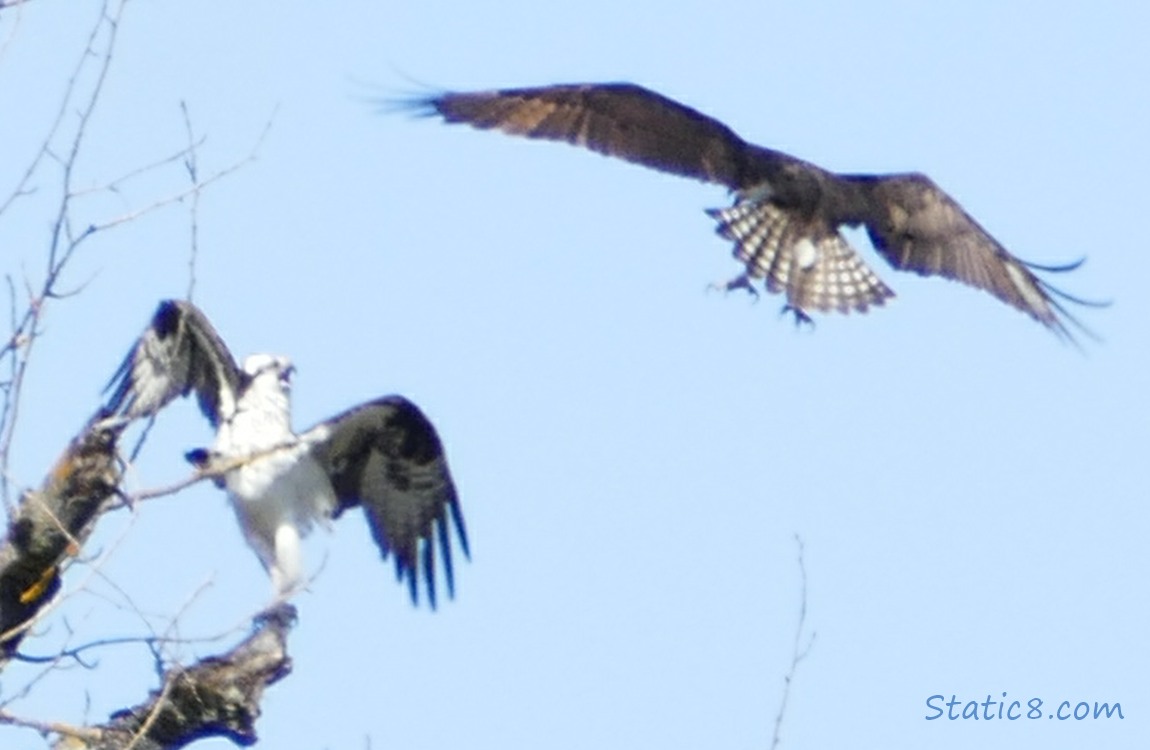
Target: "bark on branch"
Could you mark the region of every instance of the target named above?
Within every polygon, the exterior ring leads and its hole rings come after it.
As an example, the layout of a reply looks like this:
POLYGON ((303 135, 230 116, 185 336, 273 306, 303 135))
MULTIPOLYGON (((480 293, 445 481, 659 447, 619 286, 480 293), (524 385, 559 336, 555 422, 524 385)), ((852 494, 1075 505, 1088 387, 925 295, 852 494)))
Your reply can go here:
POLYGON ((98 414, 71 443, 49 473, 41 488, 24 493, 8 526, 6 537, 0 545, 0 666, 10 658, 31 626, 59 589, 61 567, 68 557, 77 555, 93 529, 102 507, 116 496, 120 475, 116 454, 117 441, 123 427, 101 425, 98 414))
POLYGON ((162 688, 152 693, 146 703, 115 713, 108 723, 64 735, 54 747, 60 750, 175 750, 203 737, 223 736, 244 747, 257 742, 254 724, 260 713, 259 704, 265 688, 290 673, 291 665, 286 646, 287 633, 296 620, 296 609, 290 605, 283 604, 257 617, 253 634, 226 654, 207 658, 190 667, 175 667, 165 672, 162 688))
MULTIPOLYGON (((164 672, 161 688, 153 691, 144 703, 114 713, 107 723, 87 728, 25 720, 0 711, 0 723, 23 726, 59 737, 54 747, 60 750, 164 750, 181 748, 203 737, 222 736, 243 747, 257 742, 254 725, 265 688, 289 674, 291 667, 285 639, 297 616, 294 607, 283 604, 256 617, 253 633, 226 653, 205 658, 190 666, 172 666, 164 672)), ((97 414, 61 455, 39 490, 24 492, 0 549, 0 668, 12 658, 30 627, 41 617, 59 589, 61 570, 69 556, 77 556, 104 511, 122 505, 118 485, 121 475, 116 449, 123 427, 97 414)))

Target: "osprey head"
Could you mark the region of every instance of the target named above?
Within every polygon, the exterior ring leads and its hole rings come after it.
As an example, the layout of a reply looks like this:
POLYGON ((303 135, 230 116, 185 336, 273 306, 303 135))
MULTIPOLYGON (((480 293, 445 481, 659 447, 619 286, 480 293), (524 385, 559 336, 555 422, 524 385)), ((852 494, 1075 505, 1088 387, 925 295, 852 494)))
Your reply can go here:
POLYGON ((274 383, 278 389, 286 393, 290 391, 291 379, 295 369, 289 358, 283 356, 266 354, 255 354, 247 357, 243 364, 243 370, 253 384, 259 383, 259 389, 267 388, 269 383, 274 383))

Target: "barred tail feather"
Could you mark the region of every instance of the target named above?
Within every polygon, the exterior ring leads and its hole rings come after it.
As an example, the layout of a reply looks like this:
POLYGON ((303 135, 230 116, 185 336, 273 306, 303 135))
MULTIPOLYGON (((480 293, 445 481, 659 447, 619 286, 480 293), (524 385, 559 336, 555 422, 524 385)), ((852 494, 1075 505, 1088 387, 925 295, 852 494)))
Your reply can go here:
POLYGON ((822 312, 866 312, 871 305, 881 305, 894 294, 862 260, 835 229, 794 221, 790 214, 767 201, 741 201, 728 208, 706 211, 718 222, 717 233, 735 243, 734 257, 745 264, 747 278, 763 278, 765 288, 772 293, 785 292, 789 306, 799 311, 814 310, 822 312))

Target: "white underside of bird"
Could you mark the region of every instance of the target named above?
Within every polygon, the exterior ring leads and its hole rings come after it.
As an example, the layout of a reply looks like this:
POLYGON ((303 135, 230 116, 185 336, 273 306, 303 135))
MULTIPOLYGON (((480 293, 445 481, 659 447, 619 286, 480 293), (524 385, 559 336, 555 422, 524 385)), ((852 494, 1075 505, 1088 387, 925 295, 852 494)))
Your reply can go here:
POLYGON ((326 437, 327 430, 321 427, 299 437, 290 428, 289 380, 291 369, 285 358, 268 355, 253 355, 245 360, 243 368, 254 380, 239 400, 231 418, 222 423, 212 450, 213 460, 223 465, 239 464, 225 473, 223 481, 245 537, 270 575, 277 596, 284 599, 299 588, 303 580, 302 540, 317 522, 326 527, 337 505, 337 498, 326 473, 310 454, 311 446, 326 437))

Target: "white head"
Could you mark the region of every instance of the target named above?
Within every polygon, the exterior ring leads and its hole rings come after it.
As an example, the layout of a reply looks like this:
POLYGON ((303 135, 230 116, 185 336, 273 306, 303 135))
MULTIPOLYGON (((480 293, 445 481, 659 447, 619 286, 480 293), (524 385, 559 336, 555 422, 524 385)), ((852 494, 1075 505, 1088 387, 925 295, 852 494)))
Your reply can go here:
POLYGON ((273 384, 276 389, 285 393, 290 392, 291 378, 295 369, 289 358, 284 356, 265 354, 252 354, 245 359, 242 366, 244 373, 248 375, 254 387, 262 391, 270 390, 273 384))
POLYGON ((247 413, 249 419, 254 420, 256 432, 290 430, 290 400, 291 378, 295 368, 287 357, 265 354, 255 354, 244 359, 242 368, 249 381, 239 399, 237 412, 247 413))

